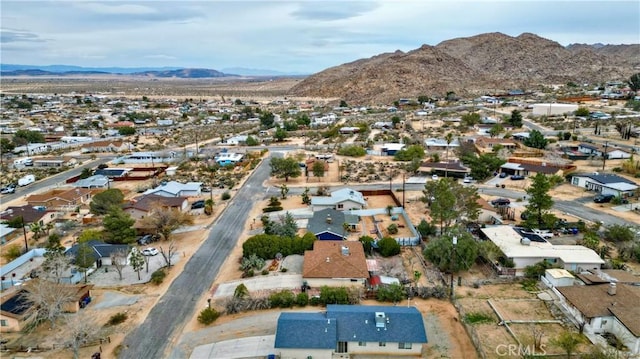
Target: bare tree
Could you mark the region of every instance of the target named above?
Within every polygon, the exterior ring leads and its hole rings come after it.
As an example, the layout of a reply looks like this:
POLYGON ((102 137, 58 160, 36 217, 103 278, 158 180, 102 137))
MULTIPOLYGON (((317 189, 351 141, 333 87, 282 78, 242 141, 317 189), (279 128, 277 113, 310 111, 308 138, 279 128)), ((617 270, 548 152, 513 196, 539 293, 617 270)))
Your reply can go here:
POLYGON ((149 216, 145 217, 142 222, 145 226, 153 228, 162 235, 163 239, 169 241, 170 239, 171 233, 179 227, 193 223, 193 216, 187 213, 181 212, 180 210, 168 208, 155 208, 149 216))
POLYGON ((61 279, 64 275, 67 270, 71 267, 71 262, 72 258, 66 255, 61 251, 48 251, 45 255, 45 260, 41 268, 42 276, 51 281, 55 281, 56 283, 60 283, 61 279))
POLYGON ((148 256, 143 256, 144 264, 145 262, 146 273, 149 273, 149 267, 150 257, 148 256))
POLYGON ((78 313, 66 315, 63 329, 61 332, 61 339, 66 348, 69 348, 73 353, 74 359, 79 359, 79 350, 84 345, 95 341, 101 338, 101 326, 89 317, 78 313))
POLYGON ((24 286, 24 297, 22 301, 23 305, 31 307, 35 311, 31 329, 33 329, 43 321, 50 321, 51 327, 55 327, 55 319, 63 313, 63 309, 65 305, 73 300, 77 292, 77 288, 74 286, 49 281, 42 279, 33 279, 24 286))
POLYGON ((121 280, 123 279, 122 274, 123 269, 127 266, 127 259, 128 255, 127 251, 123 250, 118 250, 113 252, 112 252, 110 256, 112 266, 114 267, 118 274, 119 275, 119 279, 121 280))
POLYGON ((171 260, 176 250, 175 242, 171 241, 168 245, 166 250, 162 247, 164 246, 159 246, 159 248, 160 252, 164 259, 167 266, 168 267, 172 266, 171 265, 171 260))

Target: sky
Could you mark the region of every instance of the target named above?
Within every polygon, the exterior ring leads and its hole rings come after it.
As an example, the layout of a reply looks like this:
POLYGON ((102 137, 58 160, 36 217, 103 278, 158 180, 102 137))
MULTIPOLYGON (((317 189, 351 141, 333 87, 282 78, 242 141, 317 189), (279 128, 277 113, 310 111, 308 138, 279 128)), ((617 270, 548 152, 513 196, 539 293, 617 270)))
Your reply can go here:
POLYGON ((1 0, 0 5, 0 62, 5 64, 46 65, 59 64, 98 67, 191 67, 217 69, 236 67, 273 70, 290 73, 314 73, 330 67, 387 52, 413 50, 424 44, 435 45, 444 40, 490 32, 500 32, 512 36, 530 32, 565 45, 572 43, 640 43, 640 1, 591 1, 449 0, 315 1, 243 0, 211 1, 64 1, 1 0))

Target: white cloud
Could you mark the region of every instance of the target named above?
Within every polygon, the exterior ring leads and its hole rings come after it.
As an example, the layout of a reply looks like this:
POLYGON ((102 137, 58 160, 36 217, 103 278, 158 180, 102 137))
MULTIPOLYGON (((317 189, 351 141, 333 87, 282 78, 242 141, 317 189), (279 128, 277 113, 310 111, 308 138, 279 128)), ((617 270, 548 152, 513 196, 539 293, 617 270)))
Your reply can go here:
POLYGON ((60 1, 25 2, 18 0, 2 0, 0 18, 3 28, 1 39, 2 62, 32 64, 64 63, 89 66, 175 66, 215 68, 234 67, 268 68, 281 71, 315 72, 325 68, 386 52, 412 50, 424 44, 435 45, 443 40, 489 32, 501 32, 514 36, 524 32, 531 32, 566 45, 573 42, 590 43, 638 43, 640 20, 637 1, 447 1, 443 0, 429 1, 386 0, 376 1, 281 1, 275 0, 253 1, 112 1, 94 2, 60 1))

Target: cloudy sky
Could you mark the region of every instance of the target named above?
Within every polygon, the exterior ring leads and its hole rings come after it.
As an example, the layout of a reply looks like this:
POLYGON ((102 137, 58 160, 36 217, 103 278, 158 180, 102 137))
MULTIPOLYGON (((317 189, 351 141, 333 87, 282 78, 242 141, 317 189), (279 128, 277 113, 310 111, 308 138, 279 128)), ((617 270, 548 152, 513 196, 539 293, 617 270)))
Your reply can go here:
POLYGON ((332 66, 385 52, 413 50, 424 44, 435 45, 444 40, 490 32, 500 32, 513 36, 526 32, 531 32, 566 45, 572 43, 640 43, 640 1, 556 1, 409 0, 355 1, 320 0, 316 1, 287 1, 271 0, 249 1, 103 1, 99 2, 58 0, 54 1, 2 0, 1 5, 0 59, 2 63, 41 65, 59 64, 100 67, 114 66, 129 67, 172 66, 220 69, 232 67, 268 69, 286 72, 313 73, 332 66))

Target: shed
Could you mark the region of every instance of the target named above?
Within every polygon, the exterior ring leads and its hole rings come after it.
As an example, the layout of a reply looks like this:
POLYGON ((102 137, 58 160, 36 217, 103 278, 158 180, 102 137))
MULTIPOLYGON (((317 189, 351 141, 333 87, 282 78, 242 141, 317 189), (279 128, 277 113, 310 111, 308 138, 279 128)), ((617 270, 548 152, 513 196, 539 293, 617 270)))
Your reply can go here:
POLYGON ((553 287, 572 286, 575 278, 568 270, 559 268, 552 268, 550 269, 546 269, 544 277, 545 281, 553 287))

